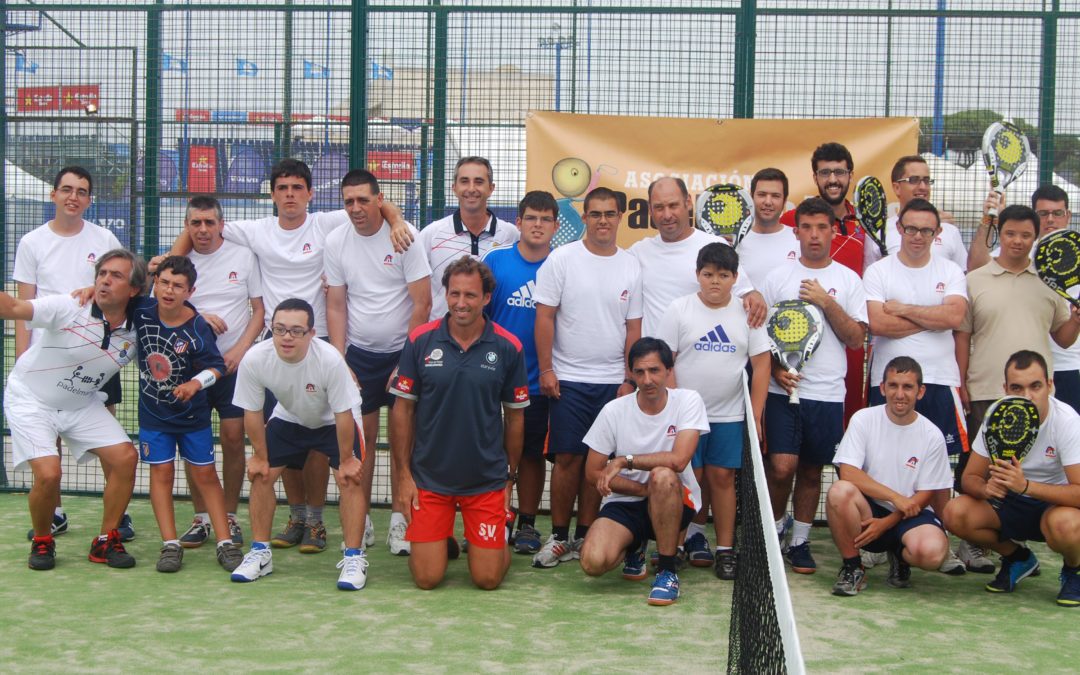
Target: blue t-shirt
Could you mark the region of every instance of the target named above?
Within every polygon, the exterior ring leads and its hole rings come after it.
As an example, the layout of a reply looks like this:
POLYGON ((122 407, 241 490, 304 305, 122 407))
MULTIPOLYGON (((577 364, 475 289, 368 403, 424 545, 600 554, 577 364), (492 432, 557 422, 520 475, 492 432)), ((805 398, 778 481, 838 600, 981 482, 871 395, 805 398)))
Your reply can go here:
POLYGON ((534 332, 536 315, 534 298, 536 275, 544 260, 531 262, 524 259, 516 246, 492 249, 483 259, 492 271, 496 281, 496 287, 486 311, 491 319, 517 337, 523 346, 529 385, 529 393, 534 396, 540 396, 539 371, 534 332))
POLYGON ((224 375, 226 368, 216 345, 216 337, 210 325, 198 314, 180 326, 172 327, 164 325, 159 319, 157 299, 152 297, 136 298, 133 319, 137 334, 138 360, 140 372, 139 423, 141 428, 157 431, 179 433, 201 430, 211 425, 210 414, 205 391, 200 389, 192 398, 185 402, 178 401, 171 393, 176 387, 187 382, 203 369, 212 368, 224 375))

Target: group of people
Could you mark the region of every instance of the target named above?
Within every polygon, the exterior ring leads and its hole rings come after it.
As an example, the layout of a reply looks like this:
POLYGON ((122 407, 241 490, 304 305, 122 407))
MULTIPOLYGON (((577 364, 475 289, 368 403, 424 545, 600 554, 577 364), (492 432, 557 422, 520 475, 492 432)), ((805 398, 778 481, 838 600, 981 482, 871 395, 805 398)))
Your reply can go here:
MULTIPOLYGON (((995 572, 989 549, 1003 557, 988 590, 1007 593, 1039 567, 1023 540, 1043 540, 1064 558, 1059 605, 1080 605, 1080 438, 1062 437, 1080 430, 1080 315, 1038 280, 1029 260, 1038 235, 1069 225, 1068 197, 1053 185, 1038 189, 1028 206, 1003 207, 996 221, 987 214, 968 253, 956 227, 929 202, 932 180, 921 156, 901 157, 890 176, 901 207, 888 224, 886 256, 863 234, 847 196, 855 163, 844 145, 825 142, 810 159, 818 194, 787 212, 788 179, 779 169, 762 169, 751 180, 756 222, 738 247, 694 227, 692 200, 682 180, 665 176, 648 187, 654 235, 624 250, 616 243, 626 195, 598 186, 583 199, 584 239, 552 249, 560 207, 549 192, 531 191, 519 203, 516 224, 500 220, 487 206, 495 185, 491 164, 483 157, 463 157, 454 168, 455 212, 417 231, 381 193, 376 176, 359 168, 341 178, 342 211, 310 213, 311 172, 297 159, 275 164, 269 181, 277 215, 253 221, 225 220, 219 202, 208 195, 189 200, 184 229, 167 255, 152 259, 154 297, 144 297, 148 267, 83 218, 92 178, 78 166, 61 169, 53 188, 57 217, 22 238, 15 265, 19 299, 0 295, 0 316, 28 323, 5 398, 16 466, 33 469, 31 569, 53 568, 56 536, 68 527, 59 499, 59 436, 76 461, 99 458, 106 480, 101 536, 93 541, 89 559, 116 567, 134 566, 121 531, 139 457, 150 466, 152 502, 162 538, 159 571, 180 571, 184 552, 216 535, 218 560, 235 581, 253 581, 273 571, 273 547, 319 553, 327 546, 322 513, 331 468, 339 488, 343 549, 338 588, 363 588, 374 534, 369 513, 380 410, 387 407, 393 509, 386 539, 391 553, 406 557, 416 585, 433 589, 462 548, 453 536, 455 512, 462 511, 470 576, 478 588, 496 588, 509 569, 511 549, 546 569, 578 558, 586 575, 601 575, 621 565, 626 580, 648 577, 648 541, 656 540, 649 604, 675 603, 683 566, 711 567, 721 580, 736 577, 734 479, 748 430, 764 440, 769 491, 780 544, 795 573, 816 571, 809 540, 826 463, 840 474, 825 497, 829 525, 844 562, 833 593, 853 596, 865 587, 867 566, 889 561, 888 585, 909 586, 911 566, 948 573, 995 572), (977 433, 988 406, 1006 392, 1035 400, 1044 421, 1036 446, 1024 464, 991 462, 977 433), (797 298, 818 306, 825 318, 820 346, 798 375, 772 361, 763 323, 771 304, 797 298), (104 386, 126 362, 137 359, 140 371, 138 452, 105 406, 104 386), (176 448, 184 460, 196 513, 190 529, 178 536, 172 501, 176 448), (246 466, 250 484, 251 547, 245 555, 236 512, 246 466), (550 465, 551 531, 545 539, 535 524, 550 465), (271 535, 279 476, 290 507, 283 531, 271 535), (214 469, 211 409, 220 415, 223 485, 214 469), (866 408, 864 370, 867 329, 872 340, 866 408), (988 229, 997 232, 1002 249, 990 251, 988 229), (951 552, 946 527, 964 541, 951 552), (705 529, 711 509, 715 548, 705 529)), ((1004 206, 992 192, 985 211, 1004 206)))

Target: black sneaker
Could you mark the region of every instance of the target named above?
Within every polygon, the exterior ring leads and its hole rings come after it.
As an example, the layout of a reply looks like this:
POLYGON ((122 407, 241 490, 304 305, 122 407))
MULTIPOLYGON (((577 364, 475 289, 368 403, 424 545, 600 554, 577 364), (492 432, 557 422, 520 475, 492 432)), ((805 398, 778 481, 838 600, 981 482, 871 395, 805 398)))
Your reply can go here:
POLYGON ((157 571, 165 573, 174 573, 179 571, 182 567, 183 549, 180 545, 170 543, 163 546, 160 550, 160 555, 156 567, 157 571))
POLYGON ((910 576, 911 572, 909 564, 904 561, 901 556, 889 551, 887 555, 890 567, 886 582, 891 588, 907 588, 911 585, 910 576))
POLYGON ((303 521, 294 520, 290 518, 283 531, 271 539, 271 546, 275 548, 289 548, 301 543, 305 535, 306 527, 303 521))
POLYGON ((130 568, 135 566, 135 558, 126 552, 122 543, 119 532, 115 529, 109 532, 106 539, 94 538, 88 558, 91 562, 104 563, 113 568, 130 568))
POLYGON ((40 570, 49 570, 55 568, 55 543, 51 537, 45 540, 32 541, 31 550, 28 563, 29 569, 40 570))
POLYGON ((733 550, 716 551, 715 557, 714 570, 717 578, 724 580, 734 580, 736 577, 736 556, 733 550))
MULTIPOLYGON (((61 534, 66 533, 68 529, 68 518, 66 513, 64 512, 58 515, 54 513, 53 519, 51 524, 50 533, 51 536, 55 536, 61 534)), ((32 528, 28 530, 27 537, 28 541, 33 541, 35 534, 34 529, 32 528)))
POLYGON ((318 553, 326 550, 326 541, 327 535, 326 530, 322 522, 317 522, 319 523, 306 525, 302 540, 300 546, 300 553, 318 553))

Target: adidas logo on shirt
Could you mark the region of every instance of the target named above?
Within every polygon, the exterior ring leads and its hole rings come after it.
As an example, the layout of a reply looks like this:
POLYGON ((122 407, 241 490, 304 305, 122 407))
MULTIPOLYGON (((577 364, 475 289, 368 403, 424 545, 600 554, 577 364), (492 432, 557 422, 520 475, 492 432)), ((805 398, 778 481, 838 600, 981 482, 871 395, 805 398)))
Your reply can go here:
POLYGON ((535 300, 532 298, 535 291, 535 281, 531 280, 526 283, 528 284, 523 285, 510 296, 506 301, 509 306, 520 307, 528 309, 535 309, 535 300))
POLYGON ((705 351, 735 353, 737 348, 730 340, 722 326, 718 324, 711 330, 697 341, 694 346, 695 351, 705 351))

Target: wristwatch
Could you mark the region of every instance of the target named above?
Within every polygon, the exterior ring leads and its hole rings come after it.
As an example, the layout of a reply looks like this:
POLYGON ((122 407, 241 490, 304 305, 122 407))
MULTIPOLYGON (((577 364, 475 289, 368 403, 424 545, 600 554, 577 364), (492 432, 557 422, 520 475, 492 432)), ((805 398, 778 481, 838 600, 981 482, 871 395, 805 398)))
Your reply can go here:
POLYGON ((627 470, 632 471, 634 470, 633 463, 634 457, 631 453, 625 456, 626 462, 626 466, 627 470))

